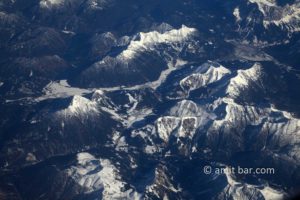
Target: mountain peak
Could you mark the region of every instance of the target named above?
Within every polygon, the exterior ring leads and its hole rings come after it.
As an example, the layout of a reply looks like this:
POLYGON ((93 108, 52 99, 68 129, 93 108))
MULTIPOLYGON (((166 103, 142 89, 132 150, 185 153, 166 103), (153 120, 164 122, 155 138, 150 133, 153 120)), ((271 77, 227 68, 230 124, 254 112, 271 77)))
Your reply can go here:
POLYGON ((182 42, 190 37, 196 33, 198 31, 194 28, 190 28, 184 25, 182 25, 182 27, 178 29, 174 29, 166 31, 167 32, 162 33, 155 31, 144 33, 145 32, 141 32, 139 33, 140 39, 131 41, 126 50, 122 52, 120 56, 127 59, 132 59, 139 51, 148 50, 155 46, 156 45, 165 43, 166 44, 178 43, 182 42))
POLYGON ((237 75, 233 78, 231 79, 227 88, 227 94, 232 97, 236 97, 239 96, 240 92, 243 90, 244 90, 251 86, 249 85, 252 83, 258 83, 260 78, 262 74, 262 67, 260 64, 256 63, 250 68, 245 70, 239 70, 237 71, 237 75))

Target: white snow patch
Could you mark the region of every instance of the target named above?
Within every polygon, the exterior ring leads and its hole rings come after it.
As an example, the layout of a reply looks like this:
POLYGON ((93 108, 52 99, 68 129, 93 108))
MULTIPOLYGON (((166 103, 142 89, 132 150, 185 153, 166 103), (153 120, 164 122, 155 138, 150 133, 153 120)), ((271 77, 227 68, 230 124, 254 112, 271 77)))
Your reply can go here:
POLYGON ((65 117, 74 116, 79 116, 86 117, 91 114, 98 114, 100 113, 98 109, 97 108, 97 103, 81 96, 77 95, 75 95, 72 100, 69 106, 65 109, 58 112, 57 114, 65 117))
POLYGON ((48 8, 52 6, 62 5, 63 4, 65 0, 41 0, 40 3, 40 7, 44 8, 48 8))
POLYGON ((156 147, 154 146, 147 145, 144 149, 144 152, 147 154, 153 154, 157 152, 158 151, 156 147))
POLYGON ((97 110, 96 103, 89 100, 83 97, 76 95, 73 98, 71 105, 68 108, 71 113, 81 112, 82 113, 94 112, 98 113, 99 111, 97 110))
POLYGON ((265 188, 259 191, 261 192, 265 199, 266 200, 280 200, 284 199, 284 194, 278 191, 273 189, 273 188, 266 186, 268 187, 263 187, 265 188))
POLYGON ((133 113, 135 111, 138 104, 139 103, 137 99, 136 99, 129 93, 125 94, 127 95, 129 100, 130 104, 133 104, 131 108, 127 111, 128 114, 133 113))
POLYGON ((26 161, 31 162, 36 162, 37 160, 36 156, 32 153, 28 153, 26 157, 26 161))
POLYGON ((238 7, 236 7, 233 12, 234 17, 235 15, 236 21, 237 22, 238 22, 242 20, 242 19, 240 15, 240 11, 238 7))
POLYGON ((82 95, 87 94, 92 92, 93 91, 88 89, 84 89, 73 87, 71 87, 67 82, 67 80, 62 80, 58 81, 52 81, 43 89, 44 95, 35 99, 36 102, 42 101, 48 99, 61 98, 65 98, 70 97, 76 95, 82 95))
POLYGON ((64 30, 63 30, 60 32, 71 35, 76 35, 76 33, 72 31, 64 30))
POLYGON ((91 9, 102 10, 103 10, 105 6, 109 3, 107 0, 88 0, 87 3, 91 9))

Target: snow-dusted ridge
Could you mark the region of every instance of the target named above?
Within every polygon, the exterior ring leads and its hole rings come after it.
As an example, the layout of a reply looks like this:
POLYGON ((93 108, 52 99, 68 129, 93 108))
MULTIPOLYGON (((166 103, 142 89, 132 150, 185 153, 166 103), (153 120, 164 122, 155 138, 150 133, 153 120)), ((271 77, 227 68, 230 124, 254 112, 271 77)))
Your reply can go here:
POLYGON ((241 91, 248 88, 251 83, 259 83, 259 80, 262 74, 262 67, 260 64, 256 63, 250 68, 245 70, 239 70, 237 71, 237 75, 233 78, 231 79, 226 92, 229 96, 234 97, 236 97, 240 95, 241 91))
POLYGON ((148 50, 154 47, 155 45, 160 44, 168 44, 184 42, 185 40, 194 35, 197 31, 195 28, 190 28, 184 25, 182 25, 182 27, 178 29, 173 29, 169 31, 163 32, 165 33, 160 33, 156 31, 149 32, 147 33, 142 33, 144 32, 139 33, 139 40, 135 40, 131 41, 126 50, 122 52, 119 56, 120 58, 127 59, 132 59, 139 52, 148 50))
POLYGON ((220 80, 225 76, 232 73, 231 72, 231 71, 221 65, 216 64, 216 63, 209 62, 202 65, 195 70, 193 74, 185 78, 180 81, 180 85, 185 91, 185 89, 189 91, 204 87, 211 83, 213 83, 220 80))
POLYGON ((82 70, 80 78, 85 83, 89 84, 93 87, 107 84, 106 77, 100 77, 106 75, 110 76, 115 73, 121 76, 123 78, 113 80, 114 85, 119 85, 118 87, 108 88, 108 90, 119 89, 124 85, 131 85, 134 83, 143 83, 139 85, 134 85, 137 87, 146 87, 157 88, 161 82, 165 80, 166 76, 178 67, 186 64, 187 63, 180 58, 180 54, 183 50, 192 51, 197 42, 195 37, 197 30, 194 28, 190 28, 183 25, 178 29, 173 29, 169 30, 169 27, 165 28, 165 24, 158 28, 150 28, 150 30, 156 30, 145 33, 141 32, 129 37, 123 36, 126 37, 125 41, 121 42, 121 38, 116 39, 116 44, 109 44, 118 48, 122 47, 121 51, 118 55, 106 54, 102 56, 105 56, 83 71, 82 70), (155 74, 147 73, 143 74, 152 67, 150 62, 146 60, 149 55, 151 59, 153 58, 157 64, 156 67, 155 74), (161 73, 158 80, 153 81, 154 75, 158 75, 160 70, 161 73), (136 77, 135 80, 126 80, 131 77, 136 77), (161 50, 163 44, 165 50, 161 50))
POLYGON ((97 113, 98 111, 96 107, 96 103, 91 101, 86 98, 76 95, 73 98, 71 105, 68 108, 71 113, 75 113, 80 112, 82 113, 95 112, 97 113))
POLYGON ((87 4, 89 7, 89 8, 97 10, 102 10, 113 0, 88 0, 87 3, 87 4))
POLYGON ((269 25, 273 24, 283 29, 285 29, 289 31, 290 32, 296 32, 300 31, 300 2, 296 1, 292 4, 287 4, 284 6, 279 6, 277 5, 275 0, 249 0, 249 2, 257 4, 260 11, 264 16, 263 26, 264 25, 267 29, 269 25))
POLYGON ((107 6, 111 0, 86 0, 88 1, 80 0, 40 0, 40 4, 39 2, 40 7, 46 9, 59 8, 63 8, 70 5, 76 5, 85 4, 86 7, 91 9, 98 10, 103 10, 105 6, 107 6))
POLYGON ((256 3, 258 6, 260 11, 264 14, 266 14, 265 11, 266 8, 267 10, 267 7, 276 7, 276 0, 249 0, 249 2, 254 3, 256 3))
POLYGON ((65 0, 41 0, 40 3, 40 7, 44 8, 48 8, 52 6, 56 6, 61 5, 63 4, 65 0))
POLYGON ((68 116, 87 116, 93 114, 99 114, 100 112, 97 108, 97 103, 86 98, 78 95, 75 95, 72 99, 71 103, 70 104, 67 108, 63 110, 58 112, 59 115, 68 116))
POLYGON ((259 185, 259 186, 248 184, 236 181, 232 174, 230 170, 231 169, 227 167, 224 171, 225 171, 225 175, 227 179, 228 185, 225 189, 227 194, 231 195, 233 198, 237 200, 242 199, 248 199, 248 195, 253 195, 253 193, 256 197, 259 195, 263 196, 264 200, 283 200, 286 194, 284 192, 276 190, 268 186, 263 186, 259 185), (246 194, 249 193, 251 194, 246 194))
MULTIPOLYGON (((262 135, 267 133, 272 135, 272 139, 279 143, 279 148, 286 146, 290 146, 291 148, 288 152, 284 153, 289 157, 298 161, 300 160, 300 148, 299 144, 300 140, 300 119, 292 117, 290 114, 285 111, 278 110, 271 107, 266 107, 244 106, 234 102, 234 100, 230 98, 221 98, 221 102, 225 103, 226 107, 226 114, 223 119, 215 120, 209 129, 209 132, 213 132, 221 130, 226 132, 227 130, 229 135, 233 129, 238 129, 239 132, 243 132, 248 125, 260 126, 260 130, 255 131, 262 135)), ((221 105, 218 99, 215 103, 218 105, 221 105)))

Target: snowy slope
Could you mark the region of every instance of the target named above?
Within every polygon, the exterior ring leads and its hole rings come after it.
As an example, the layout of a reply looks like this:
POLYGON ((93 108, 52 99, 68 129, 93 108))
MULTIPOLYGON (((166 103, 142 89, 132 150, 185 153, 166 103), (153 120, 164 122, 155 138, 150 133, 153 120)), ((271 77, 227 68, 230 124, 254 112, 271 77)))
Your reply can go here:
POLYGON ((132 189, 126 189, 126 183, 122 181, 117 168, 112 164, 110 160, 106 159, 97 159, 92 155, 88 153, 79 153, 77 156, 78 165, 67 170, 68 175, 76 182, 84 188, 85 193, 89 193, 97 191, 101 191, 102 195, 102 199, 108 200, 113 199, 132 199, 136 200, 141 199, 141 195, 132 189))

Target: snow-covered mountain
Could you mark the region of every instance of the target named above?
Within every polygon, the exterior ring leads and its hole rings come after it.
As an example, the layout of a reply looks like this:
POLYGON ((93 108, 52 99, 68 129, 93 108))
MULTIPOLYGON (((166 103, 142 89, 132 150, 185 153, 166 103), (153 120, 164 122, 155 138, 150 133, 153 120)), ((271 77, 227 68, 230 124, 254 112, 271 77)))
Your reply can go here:
POLYGON ((65 8, 69 9, 73 7, 78 7, 83 4, 84 4, 86 8, 101 10, 102 10, 112 2, 111 0, 90 0, 86 1, 78 0, 41 0, 39 4, 39 6, 43 9, 65 9, 65 8))
POLYGON ((244 5, 239 4, 231 5, 232 12, 232 16, 234 17, 236 25, 236 32, 238 32, 242 38, 243 43, 249 43, 256 46, 271 46, 289 43, 292 38, 299 33, 300 15, 299 11, 300 1, 287 1, 265 0, 246 0, 244 5))
POLYGON ((85 193, 99 192, 99 199, 132 199, 136 200, 141 199, 141 194, 139 194, 132 189, 126 189, 126 183, 122 182, 121 178, 118 174, 118 170, 109 160, 105 159, 97 159, 89 153, 81 153, 77 155, 78 165, 71 168, 66 171, 67 174, 74 179, 74 181, 80 185, 85 189, 85 193))
POLYGON ((271 200, 292 197, 300 184, 300 90, 296 87, 300 84, 299 61, 299 0, 249 0, 229 1, 215 0, 143 0, 139 1, 123 0, 1 0, 0 8, 0 111, 5 114, 0 115, 0 199, 72 199, 76 200, 115 199, 141 199, 154 200, 158 199, 271 200), (228 170, 239 167, 255 169, 260 168, 274 169, 274 174, 240 174, 228 170), (221 173, 217 173, 216 169, 226 169, 221 173))
POLYGON ((237 71, 237 75, 233 78, 231 79, 226 92, 232 97, 237 96, 235 97, 239 96, 242 91, 248 89, 249 85, 252 85, 252 87, 258 87, 256 88, 263 87, 261 82, 260 79, 262 75, 261 65, 260 67, 260 65, 256 63, 251 68, 244 70, 239 70, 237 71))
POLYGON ((185 78, 180 81, 180 85, 183 89, 187 89, 189 91, 197 89, 202 87, 206 87, 209 84, 216 82, 220 80, 225 76, 231 73, 230 70, 227 69, 220 65, 221 66, 215 66, 214 67, 215 63, 206 63, 195 70, 195 72, 191 75, 185 78))
POLYGON ((115 44, 110 45, 111 47, 116 46, 122 46, 123 49, 118 55, 114 56, 109 55, 104 57, 102 60, 96 62, 81 73, 80 78, 80 84, 87 84, 93 87, 98 86, 105 86, 110 79, 110 84, 119 85, 129 85, 138 84, 158 79, 161 72, 167 68, 171 68, 170 63, 185 48, 186 41, 192 41, 197 32, 196 29, 187 27, 183 25, 178 29, 165 30, 161 33, 157 31, 153 31, 145 33, 141 32, 131 37, 124 36, 116 40, 115 44), (148 63, 144 58, 146 55, 152 58, 152 62, 148 63), (160 48, 165 48, 166 50, 162 52, 159 51, 160 48), (118 74, 118 78, 115 78, 115 74, 118 74), (151 73, 147 73, 150 71, 151 69, 151 73))
POLYGON ((164 44, 169 44, 173 46, 177 44, 178 43, 182 43, 190 37, 197 32, 197 29, 187 27, 183 25, 180 29, 175 29, 164 32, 165 33, 160 33, 156 31, 151 32, 147 33, 139 33, 138 38, 139 36, 139 40, 135 41, 131 41, 126 50, 121 53, 119 57, 126 59, 132 59, 135 55, 137 53, 140 51, 148 51, 152 49, 154 49, 155 45, 164 44))
POLYGON ((263 24, 266 28, 271 25, 275 25, 279 27, 284 30, 286 30, 291 33, 300 31, 299 27, 300 17, 300 13, 299 9, 300 4, 299 0, 292 3, 288 3, 284 5, 278 5, 276 1, 274 0, 248 0, 252 3, 256 3, 258 7, 260 12, 262 13, 264 17, 263 24))

